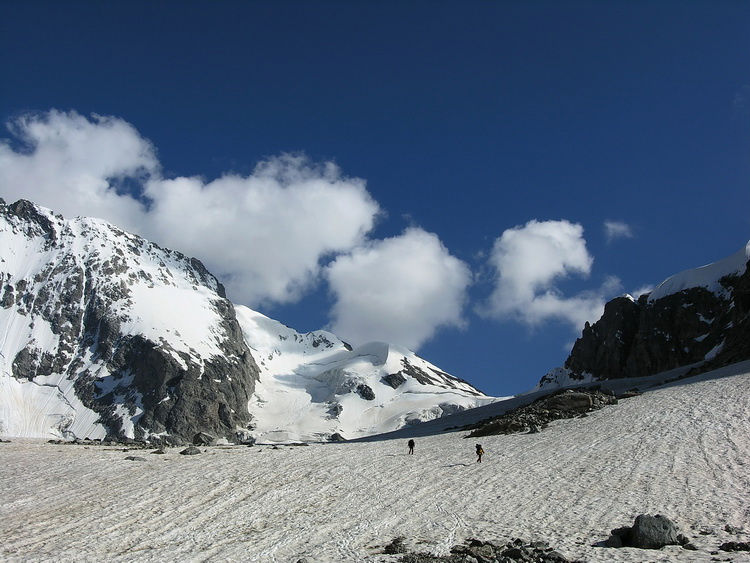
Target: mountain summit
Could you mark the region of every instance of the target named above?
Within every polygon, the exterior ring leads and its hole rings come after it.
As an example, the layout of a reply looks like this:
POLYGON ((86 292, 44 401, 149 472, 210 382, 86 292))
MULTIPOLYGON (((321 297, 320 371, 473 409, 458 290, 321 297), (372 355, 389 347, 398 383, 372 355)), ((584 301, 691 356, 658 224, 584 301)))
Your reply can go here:
POLYGON ((67 219, 25 200, 8 205, 0 198, 0 434, 11 436, 81 438, 123 438, 185 442, 201 431, 231 441, 253 437, 276 441, 357 437, 384 431, 494 401, 467 383, 444 372, 409 351, 385 344, 370 344, 354 349, 324 330, 303 335, 246 307, 233 305, 226 297, 223 286, 197 260, 158 246, 103 221, 90 218, 67 219))

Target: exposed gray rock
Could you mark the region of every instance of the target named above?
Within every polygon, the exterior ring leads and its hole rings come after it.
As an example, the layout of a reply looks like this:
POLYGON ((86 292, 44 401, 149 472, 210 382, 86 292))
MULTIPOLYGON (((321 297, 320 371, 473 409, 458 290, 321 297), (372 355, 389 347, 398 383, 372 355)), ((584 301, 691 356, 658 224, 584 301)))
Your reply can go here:
POLYGON ((138 456, 128 456, 124 458, 126 459, 124 460, 131 461, 139 461, 137 462, 147 461, 146 458, 138 456))
POLYGON ((476 389, 463 379, 452 376, 439 370, 424 370, 410 363, 407 358, 402 358, 402 362, 403 369, 392 376, 409 376, 415 379, 419 383, 423 385, 434 385, 443 386, 447 385, 450 387, 457 388, 457 383, 461 383, 475 390, 473 391, 469 390, 467 391, 478 396, 483 393, 476 389))
POLYGON ((381 381, 387 385, 388 385, 394 389, 398 388, 401 385, 406 382, 406 378, 398 372, 393 374, 389 374, 383 377, 382 377, 381 381))
POLYGON ((215 438, 208 434, 203 432, 199 432, 193 436, 192 444, 196 446, 212 446, 215 442, 215 438))
POLYGON ((724 530, 728 533, 735 535, 741 534, 743 532, 743 528, 739 527, 736 527, 729 524, 725 524, 724 530))
POLYGON ((366 384, 362 383, 357 386, 356 391, 358 395, 362 398, 366 400, 375 400, 375 394, 372 389, 366 384))
POLYGON ((678 530, 672 521, 661 515, 653 515, 642 514, 637 516, 632 527, 625 527, 614 529, 605 544, 608 547, 632 547, 644 549, 659 549, 667 545, 675 545, 686 544, 678 539, 678 530))
POLYGON ((593 406, 593 401, 590 394, 582 392, 573 392, 571 391, 552 396, 547 401, 548 408, 563 411, 580 410, 585 412, 593 406))
POLYGON ((617 404, 618 400, 613 396, 602 392, 597 389, 575 391, 559 391, 540 398, 530 404, 522 406, 498 416, 485 419, 462 429, 473 431, 466 437, 478 437, 482 436, 523 432, 536 433, 547 427, 550 422, 554 420, 585 416, 585 413, 602 408, 608 405, 617 404))
POLYGON ((400 536, 393 539, 389 544, 385 546, 384 551, 385 554, 398 554, 405 553, 408 551, 404 543, 405 538, 404 536, 400 536))
POLYGON ((722 544, 719 549, 723 551, 729 552, 750 551, 750 542, 738 542, 730 541, 722 544))
POLYGON ((679 543, 677 536, 678 532, 676 526, 666 517, 659 515, 652 516, 647 514, 643 514, 636 517, 635 521, 630 534, 630 542, 633 547, 649 549, 659 549, 667 545, 678 545, 679 543))
POLYGON ((329 438, 330 443, 331 442, 342 442, 347 440, 339 433, 333 433, 329 438))
POLYGON ((506 563, 523 562, 546 563, 565 563, 570 562, 567 558, 553 549, 545 542, 527 542, 519 539, 500 545, 471 538, 462 544, 454 545, 451 549, 450 555, 438 556, 427 553, 408 553, 397 560, 402 563, 480 563, 493 562, 506 563))
POLYGON ((703 372, 750 358, 750 314, 750 269, 746 268, 743 274, 723 277, 720 282, 725 291, 719 295, 701 287, 692 288, 652 301, 645 295, 634 301, 626 297, 619 297, 607 303, 602 317, 592 325, 586 323, 581 336, 576 342, 565 363, 572 379, 582 378, 584 374, 591 374, 597 379, 608 379, 645 376, 684 366, 700 364, 689 373, 703 372), (707 361, 703 361, 712 350, 714 355, 707 361))
POLYGON ((179 452, 182 455, 197 455, 202 453, 200 449, 194 446, 189 446, 189 447, 179 452))

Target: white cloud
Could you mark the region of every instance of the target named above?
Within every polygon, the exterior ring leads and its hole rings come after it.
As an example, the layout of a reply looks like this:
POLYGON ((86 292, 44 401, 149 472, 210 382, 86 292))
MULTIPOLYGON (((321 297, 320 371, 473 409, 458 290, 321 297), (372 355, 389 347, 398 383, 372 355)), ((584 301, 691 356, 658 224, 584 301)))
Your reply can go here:
POLYGON ((606 295, 611 293, 619 287, 619 279, 609 277, 599 289, 580 293, 571 297, 564 296, 554 284, 560 280, 573 275, 589 277, 593 261, 586 247, 582 226, 564 220, 543 222, 532 220, 525 225, 506 230, 495 242, 488 262, 496 273, 494 290, 482 314, 499 319, 513 319, 533 327, 549 319, 567 320, 578 331, 586 321, 595 322, 602 314, 606 295))
POLYGON ((605 234, 607 242, 609 243, 617 239, 624 238, 633 238, 634 235, 630 226, 624 222, 607 220, 604 223, 605 234))
POLYGON ((157 172, 158 164, 153 147, 129 124, 116 118, 94 115, 91 120, 74 112, 66 113, 53 110, 45 114, 24 116, 9 124, 9 129, 23 146, 15 151, 8 141, 0 141, 0 195, 11 202, 23 198, 30 199, 67 216, 86 215, 104 218, 125 228, 139 228, 144 211, 142 204, 132 197, 118 194, 114 187, 119 180, 128 177, 144 178, 157 172))
POLYGON ((332 330, 344 338, 358 344, 374 340, 395 342, 416 349, 433 335, 439 327, 463 327, 462 311, 466 298, 466 291, 471 281, 471 273, 466 264, 450 254, 436 235, 417 228, 410 228, 399 236, 368 244, 353 251, 350 255, 340 256, 326 268, 326 274, 336 301, 332 313, 332 330))
POLYGON ((225 176, 208 183, 196 178, 151 181, 145 193, 154 201, 150 213, 150 234, 156 240, 202 259, 208 268, 223 279, 232 298, 251 305, 270 300, 278 303, 296 301, 315 281, 320 272, 320 259, 334 253, 345 252, 362 242, 366 233, 372 229, 379 205, 369 196, 363 180, 343 178, 336 165, 313 166, 303 157, 283 156, 260 163, 249 177, 225 176))
POLYGON ((374 224, 379 208, 367 191, 363 180, 344 177, 334 164, 313 165, 303 157, 285 155, 262 162, 250 176, 226 175, 209 182, 193 177, 162 178, 154 147, 124 120, 93 115, 91 120, 74 112, 53 112, 23 117, 8 125, 21 147, 16 149, 9 141, 0 142, 0 195, 9 201, 26 198, 68 216, 82 215, 99 217, 199 259, 224 282, 232 299, 254 306, 264 301, 287 302, 296 300, 320 274, 321 260, 335 253, 344 252, 361 243, 374 224), (143 188, 149 207, 131 193, 117 189, 125 179, 143 188))

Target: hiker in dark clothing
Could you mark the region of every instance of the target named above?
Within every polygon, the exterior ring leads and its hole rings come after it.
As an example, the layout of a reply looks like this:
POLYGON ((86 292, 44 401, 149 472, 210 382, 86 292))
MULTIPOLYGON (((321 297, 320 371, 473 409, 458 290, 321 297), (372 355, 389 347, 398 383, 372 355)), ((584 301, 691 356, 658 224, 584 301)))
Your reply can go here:
POLYGON ((414 451, 415 443, 413 439, 410 439, 408 442, 409 453, 410 455, 414 453, 414 451))
POLYGON ((482 459, 482 455, 484 454, 484 450, 480 444, 476 444, 477 463, 481 463, 482 459))

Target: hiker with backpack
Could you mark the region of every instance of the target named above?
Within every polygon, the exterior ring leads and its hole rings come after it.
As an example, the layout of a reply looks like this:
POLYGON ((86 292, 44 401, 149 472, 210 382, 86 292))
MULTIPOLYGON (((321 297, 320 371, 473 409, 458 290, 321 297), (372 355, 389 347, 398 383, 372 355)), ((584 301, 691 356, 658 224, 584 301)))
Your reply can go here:
POLYGON ((411 438, 408 442, 408 444, 409 454, 412 455, 414 454, 415 441, 412 439, 411 438))
POLYGON ((477 463, 481 463, 483 454, 484 454, 484 450, 480 444, 476 444, 477 463))

